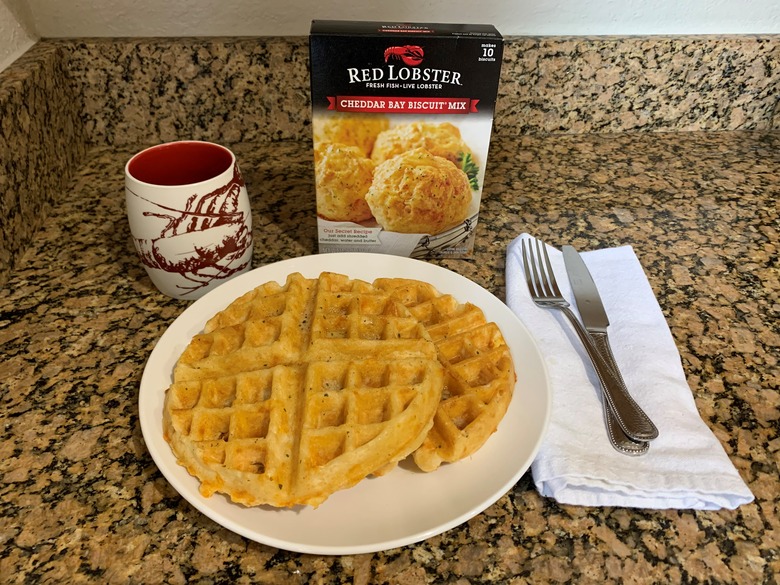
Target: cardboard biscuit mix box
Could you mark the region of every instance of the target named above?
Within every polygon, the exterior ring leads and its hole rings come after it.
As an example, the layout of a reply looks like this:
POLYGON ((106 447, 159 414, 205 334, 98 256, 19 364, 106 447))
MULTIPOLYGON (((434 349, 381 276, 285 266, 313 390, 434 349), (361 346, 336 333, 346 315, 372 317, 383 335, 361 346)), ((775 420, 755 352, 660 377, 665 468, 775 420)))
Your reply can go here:
POLYGON ((314 20, 310 40, 312 118, 319 252, 373 252, 421 258, 466 257, 473 251, 502 59, 503 38, 492 25, 382 23, 314 20))

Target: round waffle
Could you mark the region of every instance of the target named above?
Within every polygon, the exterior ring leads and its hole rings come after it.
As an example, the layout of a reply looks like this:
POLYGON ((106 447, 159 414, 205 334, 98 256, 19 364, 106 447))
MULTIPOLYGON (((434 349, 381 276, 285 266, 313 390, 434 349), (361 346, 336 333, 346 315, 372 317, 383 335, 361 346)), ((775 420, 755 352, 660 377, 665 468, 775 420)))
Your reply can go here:
POLYGON ((445 370, 445 385, 440 402, 434 417, 434 424, 420 447, 414 451, 413 459, 419 468, 425 471, 434 471, 444 462, 455 462, 476 452, 497 428, 505 414, 511 400, 516 380, 516 374, 509 349, 497 325, 487 321, 481 308, 469 303, 461 303, 450 295, 439 293, 431 284, 409 279, 390 278, 376 280, 373 284, 404 304, 423 325, 437 348, 439 359, 445 370))
POLYGON ((181 465, 200 480, 200 492, 207 497, 219 491, 240 504, 286 507, 302 504, 319 505, 333 492, 352 486, 370 474, 382 474, 419 447, 430 431, 444 384, 444 371, 427 331, 402 303, 368 283, 327 272, 312 280, 295 273, 283 285, 268 282, 242 296, 207 322, 203 332, 192 339, 175 366, 172 386, 167 389, 163 412, 164 434, 181 465))

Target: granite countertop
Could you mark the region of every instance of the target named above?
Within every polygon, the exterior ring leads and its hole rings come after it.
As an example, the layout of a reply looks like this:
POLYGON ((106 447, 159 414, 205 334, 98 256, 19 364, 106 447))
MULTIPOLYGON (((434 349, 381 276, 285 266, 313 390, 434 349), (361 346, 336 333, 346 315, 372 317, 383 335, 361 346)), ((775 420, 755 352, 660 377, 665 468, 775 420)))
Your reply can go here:
MULTIPOLYGON (((182 499, 160 474, 145 447, 138 421, 138 387, 144 365, 157 339, 188 303, 167 299, 153 289, 134 253, 123 207, 123 163, 140 145, 92 147, 0 293, 2 406, 0 434, 1 572, 3 582, 210 583, 525 583, 529 582, 770 583, 780 571, 778 493, 778 240, 778 196, 780 192, 780 132, 720 132, 593 135, 527 136, 493 141, 474 258, 433 260, 475 281, 502 298, 504 294, 503 260, 508 242, 526 230, 557 246, 568 241, 582 249, 633 244, 669 322, 702 417, 715 434, 757 499, 733 511, 669 511, 562 506, 536 493, 529 472, 498 502, 465 524, 418 544, 374 554, 328 557, 297 554, 255 543, 221 528, 182 499)), ((317 252, 310 147, 304 141, 283 141, 271 144, 233 143, 250 189, 255 227, 254 265, 317 252)))
POLYGON ((671 328, 699 412, 756 498, 733 511, 655 510, 561 505, 538 494, 529 471, 491 507, 462 525, 420 543, 378 553, 341 556, 306 555, 279 550, 245 539, 214 523, 179 496, 154 465, 138 424, 138 390, 145 363, 162 333, 189 304, 162 296, 153 288, 135 254, 124 212, 123 167, 130 155, 148 145, 179 138, 210 139, 233 147, 249 188, 254 218, 254 266, 316 253, 316 225, 310 136, 306 39, 75 39, 40 42, 0 78, 0 583, 353 583, 358 584, 601 583, 770 584, 780 572, 780 422, 778 384, 780 137, 777 102, 780 36, 665 38, 516 38, 507 42, 474 255, 467 259, 430 260, 469 278, 504 299, 504 258, 508 242, 525 230, 557 246, 570 242, 582 250, 628 244, 634 247, 671 328))

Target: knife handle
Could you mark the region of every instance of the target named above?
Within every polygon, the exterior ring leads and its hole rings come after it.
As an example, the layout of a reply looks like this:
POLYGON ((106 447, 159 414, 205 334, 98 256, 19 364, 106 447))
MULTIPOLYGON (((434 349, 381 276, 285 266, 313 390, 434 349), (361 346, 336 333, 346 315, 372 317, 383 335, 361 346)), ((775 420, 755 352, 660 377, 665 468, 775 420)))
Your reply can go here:
POLYGON ((611 395, 615 410, 624 417, 624 426, 631 428, 627 435, 636 440, 645 441, 657 438, 658 430, 649 418, 633 399, 629 393, 613 355, 606 332, 591 332, 590 334, 599 352, 615 375, 617 383, 611 395))
POLYGON ((636 441, 648 441, 658 437, 658 430, 649 418, 639 406, 631 397, 616 366, 606 339, 606 333, 597 333, 593 335, 587 332, 572 311, 567 307, 560 306, 574 327, 593 364, 602 386, 604 396, 621 429, 630 438, 636 441), (599 342, 602 346, 606 343, 611 362, 602 354, 596 341, 597 336, 603 336, 604 340, 599 342))
POLYGON ((645 441, 636 441, 627 436, 619 424, 607 400, 604 397, 602 404, 606 428, 608 437, 613 448, 623 454, 631 456, 639 456, 648 452, 649 448, 649 442, 645 441))

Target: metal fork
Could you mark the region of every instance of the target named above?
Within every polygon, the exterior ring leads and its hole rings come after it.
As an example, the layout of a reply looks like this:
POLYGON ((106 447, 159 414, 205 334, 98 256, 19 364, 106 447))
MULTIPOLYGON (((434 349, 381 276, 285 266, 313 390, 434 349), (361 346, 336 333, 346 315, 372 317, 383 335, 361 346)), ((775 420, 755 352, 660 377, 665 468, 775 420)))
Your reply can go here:
POLYGON ((608 363, 599 352, 597 345, 579 321, 560 291, 544 243, 534 239, 535 246, 523 240, 521 246, 525 275, 530 294, 534 303, 541 307, 557 309, 563 312, 572 324, 577 334, 593 364, 601 385, 604 398, 602 402, 608 436, 613 447, 620 452, 629 455, 642 455, 649 450, 649 442, 635 440, 630 437, 631 429, 626 427, 627 421, 647 419, 646 415, 624 390, 623 378, 608 363))

